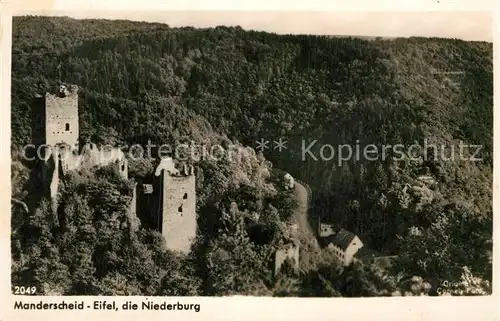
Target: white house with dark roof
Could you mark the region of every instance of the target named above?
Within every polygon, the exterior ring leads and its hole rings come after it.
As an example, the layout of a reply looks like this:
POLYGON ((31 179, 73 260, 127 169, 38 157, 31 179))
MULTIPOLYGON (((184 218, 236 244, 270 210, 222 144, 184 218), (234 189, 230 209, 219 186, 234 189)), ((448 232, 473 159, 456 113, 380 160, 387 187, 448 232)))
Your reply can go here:
POLYGON ((320 224, 319 234, 321 243, 326 247, 332 251, 343 266, 347 266, 353 262, 357 262, 366 265, 374 265, 384 269, 389 268, 397 257, 393 255, 389 256, 379 253, 364 246, 364 245, 357 235, 349 231, 342 229, 336 233, 330 234, 331 225, 327 224, 320 224))
POLYGON ((329 249, 333 251, 335 255, 344 266, 348 266, 353 260, 354 256, 359 249, 363 247, 363 244, 357 235, 342 228, 339 232, 324 239, 329 249))

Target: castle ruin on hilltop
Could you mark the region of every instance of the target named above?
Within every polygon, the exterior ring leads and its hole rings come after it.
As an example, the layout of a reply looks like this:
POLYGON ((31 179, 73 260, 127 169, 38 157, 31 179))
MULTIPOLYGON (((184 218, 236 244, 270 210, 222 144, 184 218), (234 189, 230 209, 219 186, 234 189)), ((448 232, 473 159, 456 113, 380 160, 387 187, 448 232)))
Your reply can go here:
MULTIPOLYGON (((58 205, 58 192, 61 179, 72 171, 116 164, 120 175, 123 179, 128 180, 128 161, 123 151, 118 148, 101 148, 91 143, 79 147, 78 87, 73 85, 67 87, 61 85, 57 93, 46 93, 45 98, 43 121, 44 140, 38 142, 46 144, 42 174, 43 180, 48 183, 53 210, 57 213, 58 205)), ((162 159, 156 170, 153 180, 148 184, 135 184, 131 202, 129 214, 137 218, 137 214, 148 221, 149 225, 161 232, 166 241, 166 245, 168 249, 185 253, 189 253, 192 242, 196 235, 197 224, 196 215, 196 196, 194 168, 185 164, 180 170, 175 167, 172 159, 162 159)))

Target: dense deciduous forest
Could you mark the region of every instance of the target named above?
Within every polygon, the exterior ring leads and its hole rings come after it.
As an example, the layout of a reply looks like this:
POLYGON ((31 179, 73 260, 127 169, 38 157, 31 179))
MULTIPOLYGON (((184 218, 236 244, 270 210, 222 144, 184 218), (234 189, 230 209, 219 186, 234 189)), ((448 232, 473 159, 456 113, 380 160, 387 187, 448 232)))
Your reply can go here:
MULTIPOLYGON (((29 205, 29 214, 15 207, 12 219, 13 282, 35 284, 45 294, 188 295, 367 296, 432 294, 444 281, 461 286, 448 292, 472 294, 490 292, 492 232, 492 124, 493 120, 492 43, 435 38, 371 39, 273 34, 226 27, 204 29, 176 28, 154 23, 42 17, 15 17, 13 23, 12 70, 12 194, 29 205), (244 157, 237 162, 203 160, 196 164, 199 229, 194 251, 186 258, 166 250, 160 234, 141 226, 126 214, 132 188, 108 169, 73 174, 64 184, 64 221, 50 213, 47 196, 40 196, 34 165, 19 158, 21 147, 33 141, 33 98, 62 82, 76 84, 81 88, 79 107, 81 141, 111 144, 173 144, 185 140, 211 144, 236 144, 244 157), (389 272, 355 265, 340 272, 334 259, 303 242, 299 273, 286 268, 276 277, 269 266, 273 251, 287 232, 284 224, 296 205, 289 192, 282 189, 277 181, 283 170, 312 186, 312 215, 357 233, 366 245, 381 252, 400 256, 389 272), (319 154, 319 145, 424 145, 424 140, 449 147, 459 141, 472 145, 481 145, 482 161, 405 159, 326 161, 301 158, 302 142, 319 141, 311 151, 319 154), (265 244, 254 244, 245 229, 245 218, 259 213, 274 237, 265 244), (289 148, 281 152, 270 149, 261 154, 250 149, 259 138, 276 139, 286 137, 289 148), (433 184, 423 184, 418 177, 423 174, 433 176, 433 184)), ((138 181, 154 167, 150 160, 130 162, 130 175, 138 181)))

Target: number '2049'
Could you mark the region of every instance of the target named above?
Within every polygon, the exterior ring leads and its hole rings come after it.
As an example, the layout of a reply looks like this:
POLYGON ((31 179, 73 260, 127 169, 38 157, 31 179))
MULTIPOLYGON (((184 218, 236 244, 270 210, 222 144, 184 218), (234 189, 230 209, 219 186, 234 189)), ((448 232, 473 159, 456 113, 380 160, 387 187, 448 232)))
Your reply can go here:
POLYGON ((17 295, 32 295, 36 293, 36 287, 15 286, 13 288, 13 293, 17 295))

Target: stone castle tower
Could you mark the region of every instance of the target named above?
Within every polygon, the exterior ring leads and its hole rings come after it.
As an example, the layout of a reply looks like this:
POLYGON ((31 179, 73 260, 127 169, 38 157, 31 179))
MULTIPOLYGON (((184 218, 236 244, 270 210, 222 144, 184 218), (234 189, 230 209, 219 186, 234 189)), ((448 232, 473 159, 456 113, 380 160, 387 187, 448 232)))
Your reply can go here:
POLYGON ((151 227, 161 232, 166 241, 166 245, 169 250, 178 251, 185 253, 190 252, 191 246, 196 235, 197 226, 196 203, 196 182, 193 167, 189 165, 183 165, 180 170, 175 167, 172 158, 162 159, 155 172, 155 176, 153 184, 143 184, 138 190, 137 212, 144 215, 146 213, 145 219, 150 223, 151 227))
POLYGON ((66 86, 61 85, 58 93, 54 94, 46 93, 45 98, 45 142, 47 145, 54 146, 61 143, 67 144, 74 149, 78 146, 79 128, 78 109, 78 88, 75 86, 70 86, 69 90, 66 86))
MULTIPOLYGON (((197 228, 195 178, 193 166, 183 165, 180 170, 175 167, 171 158, 162 159, 156 170, 152 184, 141 184, 136 187, 130 207, 130 211, 136 218, 138 214, 147 220, 143 223, 161 232, 165 239, 168 249, 185 253, 189 253, 197 228)), ((78 98, 78 87, 73 85, 68 87, 61 85, 57 94, 45 93, 45 144, 51 147, 50 156, 45 163, 45 179, 51 183, 49 187, 54 209, 57 210, 57 195, 60 178, 70 171, 97 166, 105 166, 112 163, 118 163, 119 173, 124 179, 128 179, 128 161, 123 151, 118 148, 102 149, 91 143, 80 148, 78 141, 79 137, 78 98)))
POLYGON ((189 253, 192 242, 196 235, 197 222, 196 217, 196 205, 195 178, 192 167, 185 165, 182 172, 174 173, 162 171, 160 180, 161 180, 163 187, 161 191, 162 220, 160 229, 166 241, 167 247, 172 250, 177 250, 185 253, 189 253))
MULTIPOLYGON (((128 179, 128 162, 123 152, 118 148, 104 149, 100 149, 94 144, 89 144, 85 146, 79 152, 78 86, 72 85, 68 86, 60 85, 58 93, 46 93, 43 118, 44 122, 44 140, 37 140, 44 143, 48 148, 44 149, 46 159, 42 171, 42 176, 44 180, 49 182, 49 189, 54 211, 57 209, 57 196, 60 179, 69 172, 83 168, 90 168, 96 166, 105 166, 112 163, 118 163, 119 167, 119 173, 124 179, 128 179)), ((37 96, 41 98, 44 96, 37 96)))

